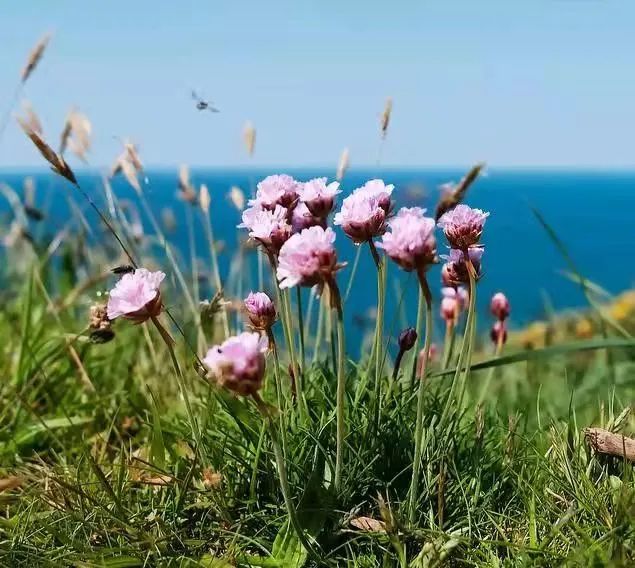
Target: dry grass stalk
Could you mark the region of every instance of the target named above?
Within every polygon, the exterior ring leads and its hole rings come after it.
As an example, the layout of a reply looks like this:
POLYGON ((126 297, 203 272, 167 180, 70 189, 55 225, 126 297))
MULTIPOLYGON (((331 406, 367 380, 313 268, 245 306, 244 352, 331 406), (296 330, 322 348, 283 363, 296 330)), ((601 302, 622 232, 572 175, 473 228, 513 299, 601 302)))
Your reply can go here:
POLYGON ((458 184, 446 186, 445 190, 442 194, 436 208, 435 219, 438 220, 443 214, 452 209, 462 202, 468 189, 477 178, 485 166, 485 163, 478 163, 470 169, 458 184))
POLYGON ((178 195, 180 199, 192 204, 196 202, 197 198, 196 190, 195 189, 190 182, 189 169, 186 165, 181 165, 179 169, 178 180, 178 188, 179 192, 178 195))
POLYGON ((336 176, 337 181, 341 181, 349 167, 350 163, 349 156, 349 148, 345 148, 341 153, 337 169, 336 176))
POLYGON ((77 185, 77 180, 72 170, 63 157, 57 154, 44 140, 41 136, 30 127, 30 125, 18 118, 18 121, 25 133, 31 140, 44 158, 51 165, 51 169, 56 173, 71 182, 72 184, 77 185))
POLYGON ((124 141, 124 150, 121 155, 117 158, 110 171, 109 178, 112 178, 120 173, 124 176, 129 184, 136 190, 138 194, 141 194, 141 187, 138 178, 138 174, 143 171, 143 165, 140 159, 136 146, 132 142, 124 141))
POLYGON ((245 208, 245 196, 243 192, 240 188, 236 186, 232 186, 228 194, 229 199, 238 210, 241 211, 245 208))
POLYGON ((629 438, 621 434, 615 433, 599 428, 585 428, 584 433, 587 444, 595 451, 602 454, 614 456, 625 459, 635 463, 635 439, 629 438))
POLYGON ((43 129, 42 124, 38 116, 34 110, 32 106, 28 101, 24 101, 22 105, 25 116, 22 119, 23 122, 28 125, 31 130, 41 136, 43 136, 43 129))
POLYGON ((252 123, 248 121, 245 125, 243 131, 243 139, 247 152, 250 157, 253 156, 254 150, 255 150, 256 132, 255 128, 252 123))
POLYGON ((199 204, 202 210, 206 214, 208 214, 210 209, 211 199, 209 191, 206 185, 202 184, 200 188, 199 195, 199 204))
POLYGON ((380 121, 381 134, 382 138, 386 137, 390 121, 393 106, 393 102, 392 97, 388 97, 386 100, 383 112, 382 113, 380 121))
POLYGON ((21 73, 21 79, 22 83, 25 83, 36 68, 43 56, 47 46, 51 38, 51 34, 47 33, 37 43, 30 53, 27 61, 21 73))

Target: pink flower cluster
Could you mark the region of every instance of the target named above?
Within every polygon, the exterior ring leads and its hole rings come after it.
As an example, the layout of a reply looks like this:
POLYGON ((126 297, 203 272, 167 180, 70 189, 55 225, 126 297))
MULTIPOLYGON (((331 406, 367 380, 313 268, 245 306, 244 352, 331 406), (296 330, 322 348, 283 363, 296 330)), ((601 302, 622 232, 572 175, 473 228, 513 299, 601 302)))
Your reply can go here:
POLYGON ((276 256, 284 242, 293 234, 314 226, 326 228, 328 216, 333 208, 336 196, 340 191, 338 182, 327 183, 327 178, 316 178, 302 183, 285 174, 268 176, 258 184, 255 198, 249 201, 250 207, 242 213, 242 223, 237 227, 249 229, 249 236, 261 244, 270 255, 276 256))
POLYGON ((138 268, 133 272, 125 274, 110 292, 107 307, 107 316, 110 321, 120 317, 128 319, 136 323, 141 323, 160 314, 162 305, 159 287, 166 275, 160 271, 152 272, 144 268, 138 268))
POLYGON ((303 230, 299 233, 292 235, 281 248, 278 259, 277 276, 281 288, 289 288, 297 285, 304 286, 322 286, 332 280, 334 273, 343 266, 337 264, 337 255, 333 244, 336 237, 334 231, 329 228, 324 229, 318 225, 303 230))
POLYGON ((396 216, 387 222, 390 230, 383 235, 382 240, 377 246, 383 249, 389 257, 406 271, 423 270, 437 261, 435 232, 435 220, 424 216, 425 210, 417 207, 400 209, 396 216))
POLYGON ((341 226, 343 230, 356 244, 360 244, 382 235, 386 230, 386 221, 392 209, 391 194, 395 186, 384 184, 383 180, 375 179, 369 181, 363 186, 357 189, 343 200, 341 211, 334 216, 334 224, 341 226))
POLYGON ((464 251, 468 248, 478 244, 482 233, 485 222, 489 214, 479 209, 473 209, 464 204, 460 204, 451 210, 443 214, 439 220, 438 225, 443 230, 446 237, 452 248, 464 251))
POLYGON ((219 385, 229 389, 243 396, 255 395, 261 387, 265 369, 265 354, 268 348, 268 342, 266 338, 258 333, 244 332, 238 335, 228 338, 222 344, 213 346, 208 352, 203 361, 213 377, 219 385))

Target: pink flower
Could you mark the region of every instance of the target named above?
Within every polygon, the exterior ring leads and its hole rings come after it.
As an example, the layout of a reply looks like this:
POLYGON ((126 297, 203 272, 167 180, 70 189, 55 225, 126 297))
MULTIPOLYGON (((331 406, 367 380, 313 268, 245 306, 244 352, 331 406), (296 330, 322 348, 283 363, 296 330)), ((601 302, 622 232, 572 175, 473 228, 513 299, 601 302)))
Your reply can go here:
POLYGON ((267 338, 258 333, 244 332, 238 335, 228 338, 220 345, 216 345, 211 348, 203 360, 218 384, 244 396, 256 394, 261 387, 265 369, 265 356, 268 346, 267 338))
POLYGON ((510 312, 510 305, 509 301, 506 296, 502 293, 498 291, 492 298, 490 306, 491 313, 500 321, 504 321, 509 316, 510 312))
POLYGON ((288 213, 287 209, 278 205, 274 210, 265 210, 254 207, 246 209, 242 215, 242 223, 237 227, 249 229, 249 236, 255 239, 263 245, 270 253, 277 254, 284 242, 288 239, 291 234, 291 227, 287 221, 288 213))
POLYGON ((290 176, 285 174, 273 175, 267 177, 257 184, 256 198, 249 201, 249 205, 264 209, 274 210, 279 205, 290 210, 298 200, 298 190, 300 185, 295 179, 290 176))
POLYGON ((443 214, 439 220, 438 226, 443 229, 445 235, 452 248, 463 250, 475 245, 479 242, 488 213, 478 209, 473 209, 464 204, 460 204, 451 210, 443 214))
MULTIPOLYGON (((441 273, 444 286, 453 287, 460 285, 469 283, 469 278, 468 269, 464 259, 464 254, 461 250, 451 249, 449 254, 440 256, 447 262, 443 265, 441 273)), ((476 274, 477 281, 481 275, 481 261, 484 250, 482 247, 469 247, 468 252, 469 258, 473 266, 476 274)))
POLYGON ((366 182, 365 185, 357 190, 363 193, 367 197, 375 201, 379 207, 385 210, 387 215, 391 212, 392 208, 391 196, 395 186, 392 184, 386 185, 382 179, 373 179, 366 182))
POLYGON ((300 201, 305 204, 311 214, 319 218, 323 218, 327 217, 333 208, 335 196, 341 192, 339 189, 339 182, 333 182, 327 185, 327 178, 323 177, 313 179, 301 185, 298 192, 300 201))
POLYGON ((289 288, 297 285, 306 286, 322 285, 332 279, 334 274, 341 266, 337 264, 337 256, 333 244, 335 240, 335 234, 332 229, 315 226, 303 230, 299 233, 293 235, 284 244, 280 250, 278 261, 277 276, 281 288, 289 288))
POLYGON ((291 224, 293 233, 299 232, 309 227, 320 225, 325 229, 325 219, 320 218, 315 216, 310 212, 305 203, 299 202, 293 210, 291 224))
POLYGON ((277 315, 275 306, 270 297, 265 292, 250 292, 244 302, 245 310, 253 327, 260 330, 267 330, 272 326, 276 319, 277 315))
POLYGON ((400 209, 396 216, 388 222, 391 231, 384 234, 378 247, 383 248, 387 255, 400 266, 408 271, 423 269, 436 262, 436 240, 434 235, 435 225, 434 219, 425 217, 425 210, 417 207, 400 209))
POLYGON ((461 312, 467 306, 468 300, 468 293, 463 287, 445 287, 441 289, 442 297, 440 308, 442 318, 446 321, 446 324, 454 324, 456 323, 461 312))
POLYGON ((392 206, 390 197, 394 187, 393 185, 386 186, 382 180, 371 180, 362 187, 357 189, 343 201, 341 210, 335 216, 334 221, 335 225, 341 225, 343 230, 355 243, 360 244, 383 234, 386 229, 386 219, 391 210, 392 206))
POLYGON ((160 314, 162 305, 159 287, 166 275, 162 271, 151 272, 144 268, 138 268, 134 272, 125 274, 110 292, 107 307, 107 313, 108 319, 113 320, 119 317, 131 320, 137 323, 141 323, 160 314))

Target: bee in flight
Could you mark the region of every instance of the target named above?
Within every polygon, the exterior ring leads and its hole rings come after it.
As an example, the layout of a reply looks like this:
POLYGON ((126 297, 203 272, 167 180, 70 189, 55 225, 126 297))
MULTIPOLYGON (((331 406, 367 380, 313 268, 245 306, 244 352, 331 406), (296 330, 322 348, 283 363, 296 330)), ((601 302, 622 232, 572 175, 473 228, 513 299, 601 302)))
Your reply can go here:
POLYGON ((130 273, 135 271, 135 268, 131 265, 121 265, 111 269, 111 273, 118 275, 122 275, 130 273))
POLYGON ((199 111, 208 110, 211 112, 218 113, 219 109, 216 108, 211 101, 205 100, 198 96, 196 92, 193 89, 191 93, 193 99, 196 101, 196 107, 199 111))

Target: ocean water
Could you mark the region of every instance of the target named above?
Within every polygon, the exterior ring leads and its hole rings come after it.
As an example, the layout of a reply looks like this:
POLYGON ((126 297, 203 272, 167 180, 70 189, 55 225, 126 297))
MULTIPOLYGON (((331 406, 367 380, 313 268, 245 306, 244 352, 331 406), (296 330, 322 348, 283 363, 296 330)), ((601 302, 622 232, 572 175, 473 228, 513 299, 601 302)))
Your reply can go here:
MULTIPOLYGON (((479 285, 478 302, 481 328, 489 325, 488 302, 493 293, 503 290, 512 303, 511 325, 517 327, 544 316, 548 309, 560 310, 585 306, 585 300, 578 284, 572 282, 562 274, 569 266, 532 213, 532 207, 540 211, 562 241, 580 273, 610 292, 616 293, 633 286, 635 259, 633 248, 635 233, 635 171, 594 171, 491 169, 470 188, 466 203, 491 212, 482 239, 485 249, 482 280, 479 285)), ((212 216, 216 238, 226 243, 220 257, 222 277, 229 274, 238 242, 240 215, 227 197, 230 186, 239 186, 248 196, 259 179, 278 170, 234 170, 206 169, 190 172, 194 184, 206 183, 212 195, 212 216)), ((342 184, 344 195, 368 179, 378 176, 397 187, 394 195, 397 206, 423 206, 433 212, 441 183, 460 180, 465 171, 449 169, 385 169, 379 172, 370 169, 349 171, 342 184)), ((37 188, 37 205, 47 211, 47 219, 38 230, 53 235, 68 222, 68 195, 74 191, 67 183, 42 170, 32 171, 0 171, 0 180, 19 191, 25 175, 34 176, 37 188)), ((177 219, 177 230, 169 237, 187 266, 189 257, 185 213, 187 205, 176 198, 176 171, 158 170, 148 172, 144 190, 158 217, 163 207, 172 207, 177 219)), ((353 336, 372 326, 376 297, 375 270, 368 249, 362 251, 358 272, 346 305, 347 326, 353 336)), ((414 276, 405 274, 391 263, 388 276, 387 333, 415 323, 417 290, 414 276)), ((341 287, 346 289, 356 249, 338 228, 336 245, 340 259, 350 263, 338 276, 341 287)), ((79 182, 103 206, 104 200, 97 173, 82 173, 79 182)), ((243 270, 245 290, 258 287, 255 255, 250 254, 243 270)), ((207 267, 207 245, 202 227, 197 223, 195 236, 201 267, 207 267)), ((134 204, 138 198, 122 179, 115 179, 112 187, 118 196, 134 204)), ((332 171, 316 169, 286 170, 299 179, 333 175, 332 171)), ((439 295, 439 268, 430 270, 429 278, 434 294, 439 295)), ((74 194, 93 227, 99 226, 79 194, 74 194)), ((3 232, 9 217, 8 209, 4 203, 0 207, 3 232)), ((147 234, 153 231, 143 214, 141 219, 147 234)), ((443 237, 439 233, 439 253, 446 247, 443 237)), ((100 238, 98 230, 89 238, 100 238)), ((305 303, 309 293, 304 291, 305 303)))

